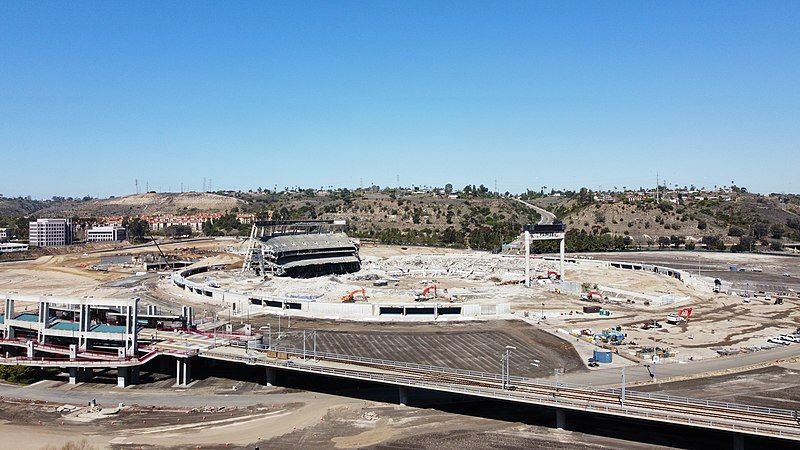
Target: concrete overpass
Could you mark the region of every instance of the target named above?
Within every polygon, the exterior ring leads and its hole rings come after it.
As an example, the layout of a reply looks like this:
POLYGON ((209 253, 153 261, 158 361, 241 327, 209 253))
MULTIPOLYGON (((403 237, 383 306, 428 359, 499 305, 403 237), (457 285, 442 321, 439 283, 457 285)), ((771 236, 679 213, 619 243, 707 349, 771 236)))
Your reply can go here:
MULTIPOLYGON (((24 357, 0 359, 0 364, 69 368, 72 381, 74 370, 90 370, 96 367, 117 368, 123 377, 131 377, 131 371, 157 357, 173 358, 176 362, 177 385, 187 385, 191 378, 191 366, 204 360, 264 367, 266 384, 275 384, 278 372, 310 374, 398 387, 398 401, 403 405, 412 400, 416 389, 454 394, 471 398, 497 400, 517 404, 534 405, 554 409, 557 428, 568 428, 568 415, 572 413, 591 414, 687 427, 702 430, 726 431, 732 434, 734 448, 742 448, 744 436, 779 439, 800 443, 800 424, 797 411, 638 392, 619 388, 601 388, 483 372, 424 365, 331 353, 316 352, 313 347, 300 349, 277 347, 268 348, 250 337, 238 339, 232 336, 213 337, 200 335, 159 332, 162 341, 148 347, 148 351, 140 357, 121 360, 88 360, 24 357)), ((39 347, 38 351, 56 354, 61 350, 39 347)))

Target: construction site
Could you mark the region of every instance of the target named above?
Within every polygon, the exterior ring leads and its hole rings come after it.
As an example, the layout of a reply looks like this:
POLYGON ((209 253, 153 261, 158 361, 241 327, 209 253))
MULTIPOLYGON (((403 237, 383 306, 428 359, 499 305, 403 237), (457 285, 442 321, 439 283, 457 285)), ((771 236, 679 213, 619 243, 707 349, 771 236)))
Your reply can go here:
MULTIPOLYGON (((447 447, 436 433, 463 433, 468 442, 480 438, 476 430, 496 434, 509 445, 591 445, 638 448, 631 430, 609 423, 613 433, 597 435, 583 417, 556 412, 556 429, 573 429, 571 433, 540 431, 551 424, 549 415, 525 406, 501 416, 463 415, 480 403, 455 401, 456 391, 438 381, 391 379, 383 383, 400 383, 400 404, 433 409, 392 406, 395 391, 332 381, 319 384, 312 374, 349 367, 365 367, 358 381, 392 373, 405 378, 409 369, 461 374, 501 393, 489 393, 482 401, 497 401, 512 387, 573 385, 603 395, 625 398, 647 392, 678 392, 685 397, 714 398, 707 389, 693 388, 721 376, 787 370, 800 354, 794 340, 799 323, 792 312, 800 303, 792 284, 797 278, 792 262, 778 256, 723 263, 710 253, 640 254, 527 255, 525 242, 538 236, 559 239, 562 235, 531 229, 501 253, 365 244, 347 237, 344 223, 272 223, 255 223, 250 238, 202 239, 47 257, 1 265, 0 286, 6 299, 3 329, 4 364, 34 367, 35 389, 0 385, 4 402, 0 413, 14 429, 25 430, 41 423, 59 423, 58 429, 34 433, 37 446, 52 445, 58 436, 97 438, 109 425, 113 431, 94 443, 106 447, 163 445, 166 438, 204 446, 282 446, 313 442, 327 448, 400 445, 412 435, 424 436, 425 446, 447 447), (787 283, 761 283, 759 276, 774 281, 776 270, 787 283), (750 274, 751 289, 742 289, 742 273, 750 274), (15 401, 20 397, 41 399, 40 404, 15 401), (700 270, 686 262, 700 258, 700 270)), ((794 409, 794 401, 774 402, 767 396, 745 395, 754 388, 739 380, 725 398, 759 407, 794 409)), ((776 387, 781 377, 769 377, 761 389, 776 387)), ((702 435, 695 441, 713 443, 715 438, 702 435)), ((648 440, 652 444, 671 446, 675 442, 648 440)), ((753 431, 758 436, 775 436, 769 431, 753 431)))

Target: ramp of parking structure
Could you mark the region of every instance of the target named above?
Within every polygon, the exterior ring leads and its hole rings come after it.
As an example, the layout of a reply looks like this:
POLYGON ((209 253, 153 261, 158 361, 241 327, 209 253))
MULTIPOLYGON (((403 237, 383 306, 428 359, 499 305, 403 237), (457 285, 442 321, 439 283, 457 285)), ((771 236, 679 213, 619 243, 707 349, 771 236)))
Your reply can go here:
POLYGON ((217 337, 201 335, 187 334, 178 337, 168 337, 150 346, 153 348, 166 351, 187 351, 196 352, 213 349, 214 347, 229 345, 230 340, 222 337, 217 337))
POLYGON ((159 348, 151 351, 140 357, 115 358, 99 359, 80 359, 32 357, 8 357, 4 358, 0 357, 0 365, 16 365, 36 367, 69 367, 92 368, 114 368, 138 366, 146 363, 158 356, 164 355, 178 357, 186 357, 198 355, 199 351, 192 349, 163 349, 159 348))
MULTIPOLYGON (((70 355, 70 348, 65 346, 61 346, 39 343, 35 341, 31 341, 35 352, 40 352, 61 355, 70 355)), ((87 351, 78 351, 77 354, 78 358, 90 360, 114 360, 119 359, 117 355, 99 352, 87 351)), ((29 345, 27 340, 20 340, 2 339, 0 341, 0 345, 8 345, 23 348, 27 348, 29 345)))

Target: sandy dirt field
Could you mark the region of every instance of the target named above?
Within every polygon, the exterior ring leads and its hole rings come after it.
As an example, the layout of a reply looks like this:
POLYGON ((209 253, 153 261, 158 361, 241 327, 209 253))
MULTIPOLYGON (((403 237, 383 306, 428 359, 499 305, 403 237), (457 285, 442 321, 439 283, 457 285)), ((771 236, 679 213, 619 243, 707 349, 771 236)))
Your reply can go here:
MULTIPOLYGON (((299 392, 276 395, 273 401, 270 395, 261 395, 263 402, 252 406, 228 408, 209 407, 188 409, 173 407, 140 405, 124 406, 116 413, 117 405, 100 405, 101 412, 90 412, 91 408, 44 402, 21 402, 7 398, 0 402, 0 428, 4 433, 4 448, 59 448, 68 443, 94 449, 163 448, 213 449, 218 448, 308 448, 340 449, 368 448, 418 448, 422 449, 491 448, 635 449, 668 447, 648 446, 614 438, 563 431, 496 418, 459 414, 443 409, 408 407, 329 395, 299 392)), ((483 406, 461 406, 468 412, 483 406)))

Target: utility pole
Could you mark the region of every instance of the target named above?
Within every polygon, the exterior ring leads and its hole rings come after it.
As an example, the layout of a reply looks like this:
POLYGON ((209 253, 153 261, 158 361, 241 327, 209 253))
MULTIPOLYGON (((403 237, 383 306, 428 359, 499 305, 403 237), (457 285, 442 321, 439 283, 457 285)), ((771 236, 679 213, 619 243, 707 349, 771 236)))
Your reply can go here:
POLYGON ((656 204, 657 204, 661 203, 659 201, 659 176, 657 172, 657 176, 656 193, 656 204))
POLYGON ((625 399, 626 383, 625 370, 625 366, 623 366, 621 372, 621 391, 620 400, 621 406, 624 406, 625 399))
POLYGON ((138 179, 135 179, 135 186, 136 194, 137 194, 141 193, 139 191, 138 179))
POLYGON ((502 360, 503 364, 502 368, 503 374, 502 373, 503 380, 503 384, 502 382, 503 389, 508 389, 510 386, 510 355, 511 350, 516 350, 516 347, 508 345, 505 348, 505 354, 502 360))

